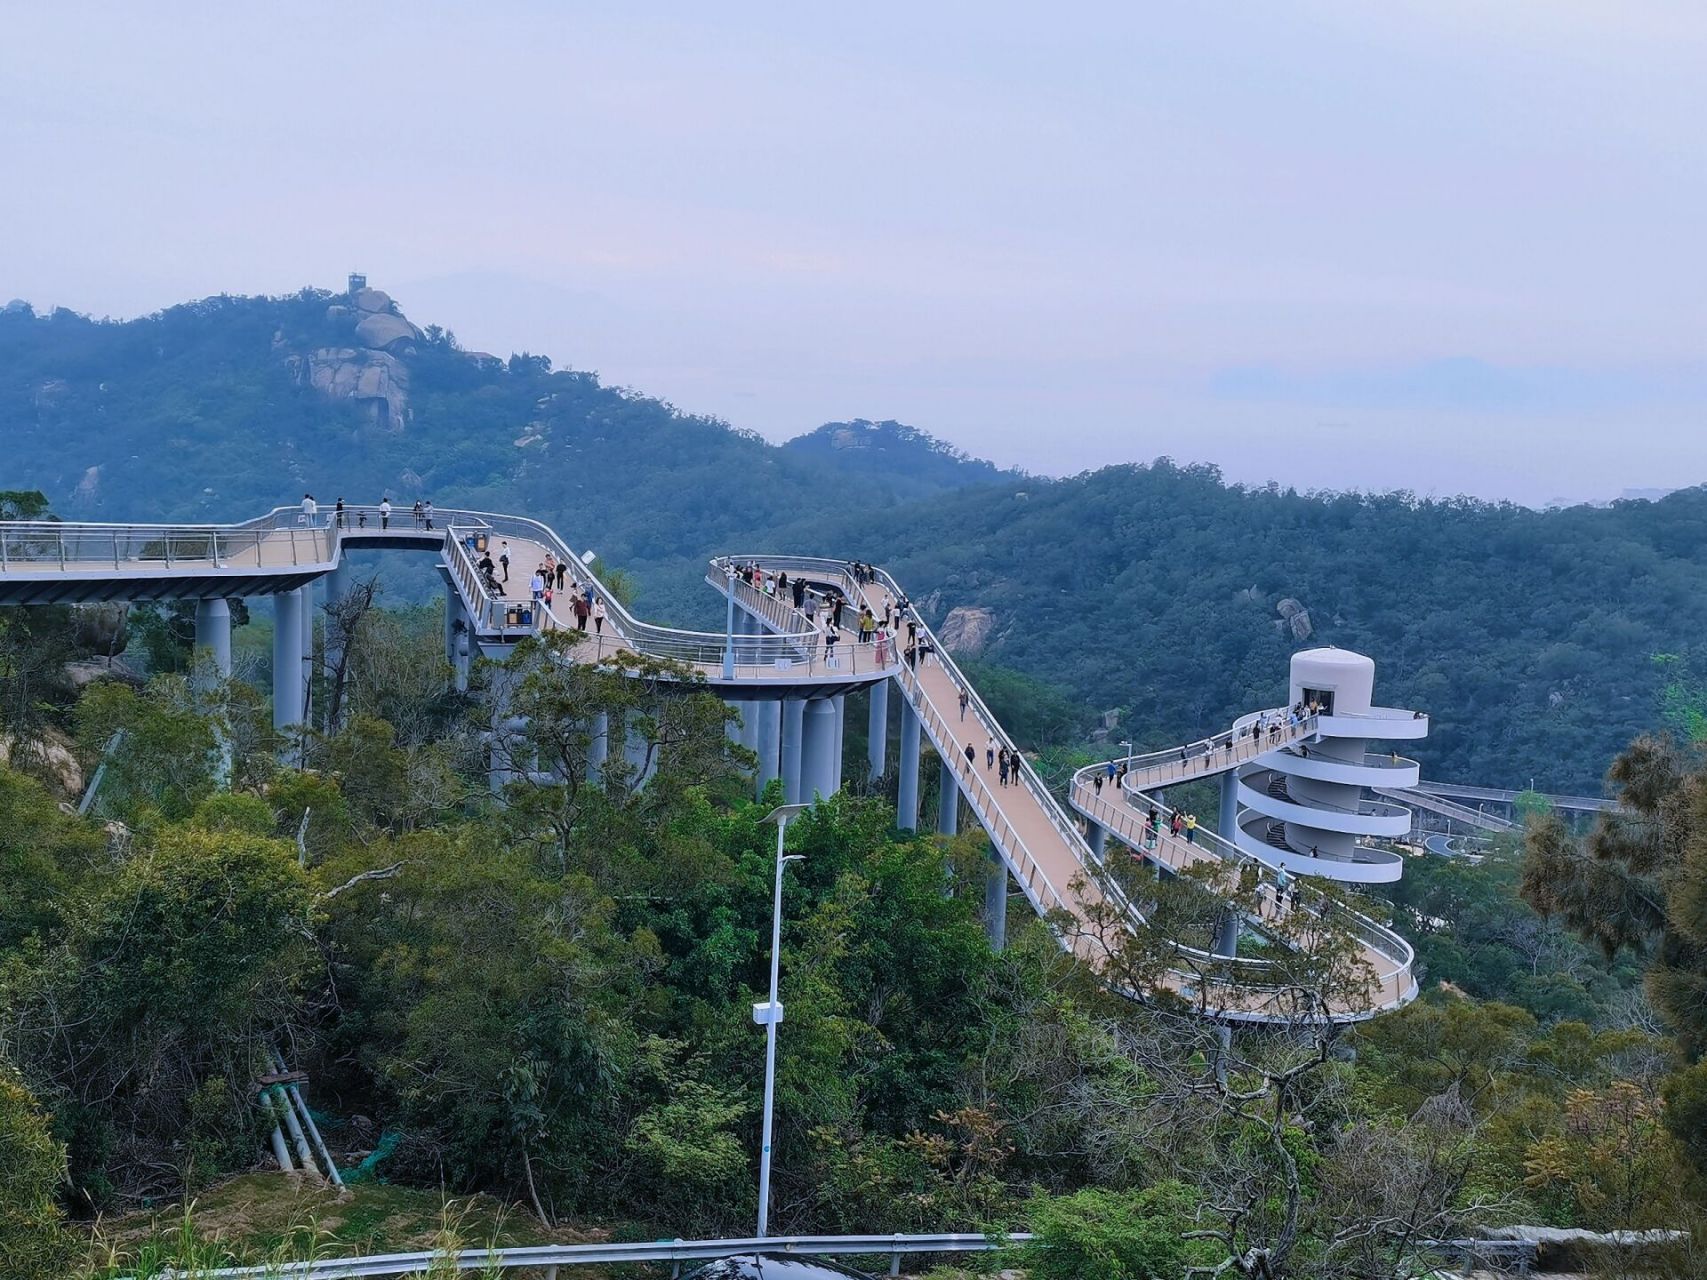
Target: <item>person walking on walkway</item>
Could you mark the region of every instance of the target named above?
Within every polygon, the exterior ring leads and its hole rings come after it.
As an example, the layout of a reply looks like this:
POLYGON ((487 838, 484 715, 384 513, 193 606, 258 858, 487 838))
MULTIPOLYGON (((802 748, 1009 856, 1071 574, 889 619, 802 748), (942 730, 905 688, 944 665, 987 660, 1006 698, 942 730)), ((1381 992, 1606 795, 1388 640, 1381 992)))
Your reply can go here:
POLYGON ((964 723, 969 703, 969 694, 963 686, 959 691, 958 698, 959 718, 964 723))
POLYGON ((993 736, 987 736, 986 757, 986 765, 987 771, 994 768, 995 761, 995 752, 996 750, 993 736))
POLYGON ((964 749, 967 765, 967 769, 969 774, 975 770, 976 752, 972 742, 966 742, 964 749))
POLYGON ((602 597, 596 597, 592 604, 592 617, 596 632, 602 636, 602 626, 606 616, 606 610, 602 597))
POLYGON ((1102 772, 1098 772, 1093 775, 1092 782, 1094 793, 1100 799, 1104 780, 1102 772))
POLYGON ((1148 810, 1144 831, 1145 847, 1151 850, 1155 848, 1157 839, 1159 822, 1158 811, 1153 804, 1148 810))
POLYGON ((529 583, 532 600, 538 601, 542 599, 544 588, 544 581, 541 568, 537 566, 529 583))
POLYGON ((555 574, 556 578, 556 584, 559 591, 563 589, 565 585, 567 567, 565 561, 559 561, 556 566, 555 574))
POLYGON ((505 540, 501 540, 500 547, 499 561, 503 571, 503 580, 506 584, 509 580, 510 552, 509 543, 505 540))
POLYGON ((338 528, 345 528, 345 503, 343 498, 339 497, 336 501, 335 510, 335 521, 338 528))
POLYGON ((1111 758, 1106 764, 1106 777, 1111 780, 1115 777, 1117 768, 1116 764, 1111 758))
POLYGON ((1177 810, 1173 812, 1170 821, 1170 826, 1171 834, 1176 838, 1180 835, 1183 822, 1182 814, 1177 810))
POLYGON ((1009 779, 1009 754, 1005 747, 999 753, 998 765, 1000 786, 1006 787, 1009 779))
POLYGON ((886 630, 880 627, 877 632, 874 644, 874 658, 878 666, 886 666, 889 659, 889 638, 886 630))
POLYGON ((382 496, 379 508, 382 530, 387 530, 391 513, 391 504, 388 496, 382 496))
POLYGON ((433 518, 433 503, 429 500, 425 500, 422 505, 422 509, 425 528, 430 531, 434 529, 433 518))
POLYGON ((317 504, 311 493, 305 493, 301 506, 303 523, 312 527, 317 517, 317 504))
POLYGON ((1191 844, 1195 844, 1195 837, 1198 825, 1198 821, 1195 814, 1188 814, 1185 821, 1185 829, 1187 842, 1191 844))
POLYGON ((578 593, 574 596, 572 608, 575 618, 577 630, 584 633, 587 628, 587 623, 591 610, 584 596, 578 593))
POLYGON ((825 652, 826 666, 835 666, 835 647, 839 640, 839 632, 831 626, 824 631, 825 652))

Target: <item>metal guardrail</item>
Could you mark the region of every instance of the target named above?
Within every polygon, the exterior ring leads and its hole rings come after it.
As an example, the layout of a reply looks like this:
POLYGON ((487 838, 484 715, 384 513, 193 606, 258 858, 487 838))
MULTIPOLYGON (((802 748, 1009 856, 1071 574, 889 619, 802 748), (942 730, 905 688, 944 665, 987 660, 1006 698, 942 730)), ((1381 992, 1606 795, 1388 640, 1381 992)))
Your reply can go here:
POLYGON ((424 1273, 430 1268, 474 1271, 531 1268, 552 1276, 557 1268, 592 1264, 673 1263, 678 1275, 682 1264, 757 1252, 818 1256, 869 1256, 891 1258, 890 1274, 898 1274, 899 1260, 905 1256, 988 1252, 1033 1239, 1029 1232, 996 1237, 970 1233, 928 1234, 785 1236, 707 1240, 531 1246, 513 1248, 397 1253, 351 1258, 162 1273, 185 1280, 355 1280, 359 1278, 411 1276, 424 1273))

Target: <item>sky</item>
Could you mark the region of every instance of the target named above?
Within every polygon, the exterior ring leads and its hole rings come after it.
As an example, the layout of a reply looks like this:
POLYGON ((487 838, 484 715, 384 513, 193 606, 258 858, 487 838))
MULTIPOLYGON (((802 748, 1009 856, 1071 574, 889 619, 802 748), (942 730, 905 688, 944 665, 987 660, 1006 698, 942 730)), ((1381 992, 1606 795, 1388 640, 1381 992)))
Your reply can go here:
POLYGON ((1160 456, 1216 463, 1231 480, 1549 501, 1707 482, 1707 164, 1707 5, 1646 0, 1405 0, 1187 5, 1154 3, 704 4, 120 5, 0 0, 0 295, 122 318, 212 293, 282 293, 364 272, 418 323, 444 324, 470 349, 531 351, 779 441, 831 420, 897 418, 999 463, 1053 475, 1160 456))

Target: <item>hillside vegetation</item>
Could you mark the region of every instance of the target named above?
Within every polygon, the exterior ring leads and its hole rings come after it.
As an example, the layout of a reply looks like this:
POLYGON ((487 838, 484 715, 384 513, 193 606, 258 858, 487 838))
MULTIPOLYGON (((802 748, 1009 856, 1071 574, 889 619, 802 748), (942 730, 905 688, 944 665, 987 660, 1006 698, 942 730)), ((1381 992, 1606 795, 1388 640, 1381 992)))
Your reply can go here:
POLYGON ((1612 756, 1688 691, 1707 617, 1707 492, 1687 489, 1662 501, 1538 513, 1506 504, 1231 487, 1211 467, 1121 466, 1058 481, 999 472, 899 424, 832 423, 782 447, 525 353, 501 360, 469 354, 441 329, 412 330, 382 294, 394 337, 383 350, 361 346, 351 296, 307 291, 284 299, 216 297, 122 324, 14 307, 0 315, 0 423, 11 484, 42 488, 65 518, 230 520, 301 495, 413 501, 527 511, 631 573, 643 611, 661 620, 715 625, 710 595, 695 588, 708 554, 773 548, 856 556, 889 564, 937 622, 957 607, 991 612, 986 658, 1055 685, 1089 711, 1121 710, 1121 735, 1157 746, 1220 728, 1235 714, 1283 696, 1287 654, 1310 643, 1355 647, 1377 658, 1384 700, 1430 711, 1436 728, 1419 750, 1427 777, 1596 793, 1612 756))

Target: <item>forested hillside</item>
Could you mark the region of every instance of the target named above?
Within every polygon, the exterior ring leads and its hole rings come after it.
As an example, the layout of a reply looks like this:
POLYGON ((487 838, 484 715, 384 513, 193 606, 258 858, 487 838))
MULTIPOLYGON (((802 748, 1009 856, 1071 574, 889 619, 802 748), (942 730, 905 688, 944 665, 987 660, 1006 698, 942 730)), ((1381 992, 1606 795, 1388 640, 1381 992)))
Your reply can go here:
POLYGON ((641 610, 662 620, 713 623, 711 596, 696 587, 708 554, 775 548, 857 556, 889 564, 937 622, 956 608, 989 610, 985 659, 1056 685, 1089 713, 1121 709, 1121 735, 1157 745, 1216 729, 1237 713, 1282 695, 1287 654, 1310 643, 1356 647, 1377 658, 1381 697, 1431 712, 1435 732, 1419 749, 1428 776, 1506 786, 1597 791, 1609 760, 1634 734, 1694 705, 1697 638, 1707 632, 1707 492, 1690 489, 1659 502, 1545 512, 1478 502, 1229 487, 1213 469, 1160 462, 1057 480, 1002 474, 899 424, 832 423, 783 447, 525 354, 501 360, 463 351, 448 331, 410 326, 391 304, 311 290, 285 299, 213 298, 124 324, 14 307, 0 314, 0 424, 10 485, 42 488, 65 518, 231 520, 297 497, 414 500, 521 510, 544 519, 634 577, 641 610))

